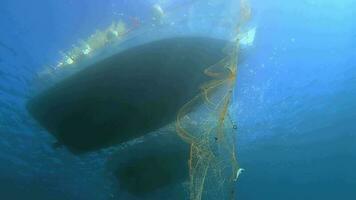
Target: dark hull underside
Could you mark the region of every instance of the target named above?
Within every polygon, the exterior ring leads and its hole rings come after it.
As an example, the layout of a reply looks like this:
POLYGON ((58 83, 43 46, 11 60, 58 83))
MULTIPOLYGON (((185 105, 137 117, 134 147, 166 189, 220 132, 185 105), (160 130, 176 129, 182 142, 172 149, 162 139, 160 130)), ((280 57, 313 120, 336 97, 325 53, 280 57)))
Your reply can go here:
POLYGON ((224 58, 223 49, 226 45, 226 41, 208 38, 190 37, 188 38, 174 38, 161 40, 131 48, 94 64, 60 82, 32 99, 28 103, 28 110, 40 124, 56 137, 58 141, 74 153, 84 153, 124 142, 151 132, 173 121, 179 109, 199 92, 199 87, 210 78, 203 73, 205 69, 224 58))
POLYGON ((138 199, 170 199, 174 200, 187 199, 183 182, 188 181, 189 177, 189 170, 188 166, 189 154, 189 145, 179 138, 179 137, 172 129, 160 135, 152 137, 145 137, 145 142, 141 144, 130 146, 119 150, 110 156, 107 163, 107 170, 112 174, 115 179, 113 187, 117 190, 119 199, 125 199, 123 192, 126 192, 138 199))

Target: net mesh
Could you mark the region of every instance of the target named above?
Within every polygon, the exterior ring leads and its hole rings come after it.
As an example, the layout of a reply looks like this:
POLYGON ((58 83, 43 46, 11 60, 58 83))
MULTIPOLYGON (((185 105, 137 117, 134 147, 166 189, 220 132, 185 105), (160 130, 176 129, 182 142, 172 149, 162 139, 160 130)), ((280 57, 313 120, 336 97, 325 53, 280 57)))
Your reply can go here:
POLYGON ((209 67, 204 71, 205 75, 214 79, 201 86, 200 93, 182 107, 178 113, 176 123, 176 129, 179 136, 185 141, 190 144, 190 158, 188 163, 189 167, 190 179, 189 187, 191 200, 209 199, 235 199, 235 182, 242 171, 237 161, 236 152, 236 139, 237 127, 231 119, 228 113, 236 80, 240 46, 238 35, 240 31, 240 27, 250 19, 251 11, 247 1, 242 0, 240 3, 240 19, 236 26, 236 36, 231 45, 226 46, 223 50, 225 55, 224 59, 209 67))

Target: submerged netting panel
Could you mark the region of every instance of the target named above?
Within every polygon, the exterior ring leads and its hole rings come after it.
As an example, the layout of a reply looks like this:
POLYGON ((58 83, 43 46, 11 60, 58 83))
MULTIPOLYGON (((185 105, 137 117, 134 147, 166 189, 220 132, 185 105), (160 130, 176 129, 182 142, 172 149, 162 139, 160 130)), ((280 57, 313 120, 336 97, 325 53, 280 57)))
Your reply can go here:
POLYGON ((246 1, 240 1, 240 17, 238 22, 236 22, 236 37, 232 39, 232 44, 226 46, 222 51, 226 54, 225 58, 213 65, 206 68, 205 75, 214 78, 213 80, 208 82, 201 86, 201 92, 181 108, 177 116, 176 126, 179 136, 190 145, 189 173, 190 177, 189 183, 190 195, 190 200, 211 199, 235 199, 235 182, 243 169, 239 167, 236 156, 236 140, 237 126, 232 121, 229 115, 233 91, 236 82, 237 68, 238 64, 240 39, 238 36, 241 26, 250 18, 250 9, 246 1))

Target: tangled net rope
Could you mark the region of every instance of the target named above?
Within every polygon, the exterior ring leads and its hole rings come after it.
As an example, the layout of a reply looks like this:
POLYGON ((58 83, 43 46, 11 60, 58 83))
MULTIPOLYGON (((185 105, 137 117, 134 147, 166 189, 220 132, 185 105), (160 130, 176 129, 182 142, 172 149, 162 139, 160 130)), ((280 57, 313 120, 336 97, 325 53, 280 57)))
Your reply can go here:
MULTIPOLYGON (((176 129, 179 136, 185 141, 190 144, 190 158, 188 163, 189 167, 189 187, 191 200, 212 199, 235 199, 235 183, 243 169, 239 165, 237 161, 236 150, 236 143, 237 127, 232 121, 228 113, 236 80, 240 48, 239 43, 239 37, 235 37, 232 44, 227 45, 223 50, 225 56, 224 59, 209 67, 203 73, 213 79, 201 86, 200 93, 182 107, 177 114, 176 125, 176 129)), ((250 17, 251 11, 246 0, 240 0, 240 20, 236 27, 237 35, 239 34, 240 28, 250 17)))

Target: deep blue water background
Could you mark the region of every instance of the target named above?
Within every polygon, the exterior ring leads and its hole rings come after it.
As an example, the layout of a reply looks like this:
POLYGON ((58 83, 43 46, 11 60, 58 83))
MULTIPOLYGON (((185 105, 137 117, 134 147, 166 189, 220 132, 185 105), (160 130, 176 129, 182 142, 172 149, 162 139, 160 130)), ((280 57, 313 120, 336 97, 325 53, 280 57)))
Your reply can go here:
MULTIPOLYGON (((253 23, 258 28, 254 46, 246 50, 239 71, 235 100, 237 105, 234 114, 239 125, 238 138, 240 164, 245 170, 238 182, 238 200, 296 200, 333 199, 352 200, 356 199, 356 46, 356 4, 351 0, 313 0, 295 1, 271 0, 261 1, 253 0, 252 4, 254 16, 253 23)), ((89 35, 93 30, 106 27, 114 20, 129 16, 136 16, 144 18, 149 15, 152 2, 141 0, 134 1, 94 0, 79 1, 63 0, 39 0, 35 1, 15 0, 1 0, 0 6, 0 199, 36 199, 43 200, 83 199, 94 200, 109 199, 113 189, 109 187, 109 178, 105 176, 105 154, 100 152, 79 158, 72 155, 64 150, 53 150, 49 145, 55 140, 39 128, 27 113, 24 105, 30 95, 29 91, 35 74, 45 64, 58 60, 58 51, 67 48, 79 38, 89 35)))

